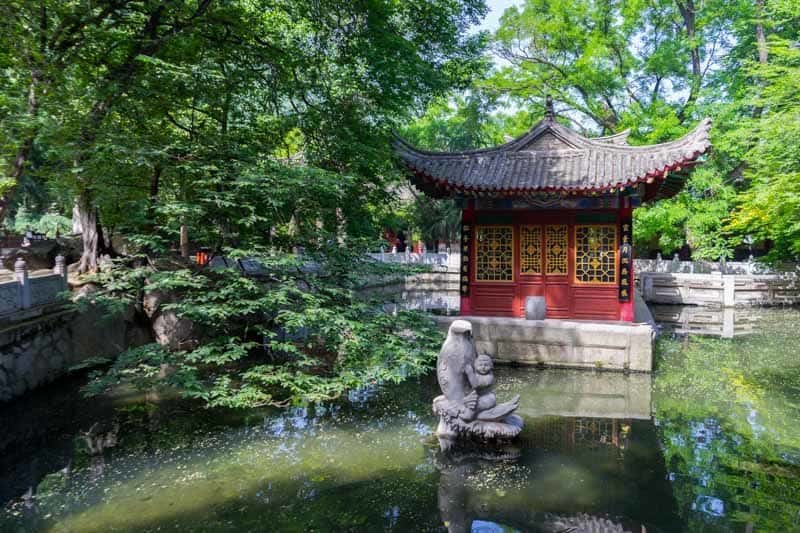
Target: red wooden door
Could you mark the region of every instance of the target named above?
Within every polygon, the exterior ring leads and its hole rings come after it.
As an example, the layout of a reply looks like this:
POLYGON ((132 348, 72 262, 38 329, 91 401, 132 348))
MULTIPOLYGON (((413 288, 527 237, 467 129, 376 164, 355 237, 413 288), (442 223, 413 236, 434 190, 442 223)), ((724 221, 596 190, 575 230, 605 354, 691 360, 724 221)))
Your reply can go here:
POLYGON ((517 224, 518 261, 516 268, 519 275, 515 296, 515 314, 519 317, 525 317, 525 301, 528 296, 545 296, 544 243, 544 226, 540 224, 517 224))
POLYGON ((616 224, 602 212, 593 220, 582 214, 583 220, 578 220, 574 213, 556 212, 550 213, 528 212, 492 216, 496 219, 506 219, 501 223, 477 223, 471 255, 471 312, 477 315, 524 317, 525 300, 531 296, 544 296, 547 308, 546 318, 569 318, 618 320, 620 307, 617 296, 616 272, 618 267, 616 224))
POLYGON ((516 316, 524 317, 526 298, 530 296, 544 296, 547 307, 546 318, 566 318, 570 316, 570 224, 521 223, 517 226, 518 260, 515 269, 519 274, 515 302, 516 316))
POLYGON ((547 318, 568 318, 570 314, 570 251, 571 247, 570 238, 570 224, 547 224, 544 231, 545 239, 544 251, 545 265, 545 294, 547 309, 547 318))
POLYGON ((473 312, 477 315, 502 316, 519 316, 515 311, 518 264, 518 254, 515 248, 517 230, 513 224, 477 224, 475 228, 472 255, 473 272, 472 277, 471 298, 473 312))

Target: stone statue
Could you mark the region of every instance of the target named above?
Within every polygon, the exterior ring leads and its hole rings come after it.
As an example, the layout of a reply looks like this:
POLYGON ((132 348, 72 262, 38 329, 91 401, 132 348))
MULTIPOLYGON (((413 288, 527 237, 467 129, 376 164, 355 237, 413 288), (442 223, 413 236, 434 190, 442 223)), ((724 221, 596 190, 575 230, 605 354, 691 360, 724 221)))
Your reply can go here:
POLYGON ((474 343, 471 323, 463 320, 455 320, 451 325, 437 360, 437 377, 443 395, 436 397, 433 402, 433 410, 440 418, 436 433, 444 447, 443 439, 450 442, 458 438, 485 440, 498 440, 511 439, 519 434, 523 425, 522 419, 514 413, 519 404, 519 395, 507 403, 498 404, 493 389, 494 384, 493 363, 489 355, 478 355, 474 343))

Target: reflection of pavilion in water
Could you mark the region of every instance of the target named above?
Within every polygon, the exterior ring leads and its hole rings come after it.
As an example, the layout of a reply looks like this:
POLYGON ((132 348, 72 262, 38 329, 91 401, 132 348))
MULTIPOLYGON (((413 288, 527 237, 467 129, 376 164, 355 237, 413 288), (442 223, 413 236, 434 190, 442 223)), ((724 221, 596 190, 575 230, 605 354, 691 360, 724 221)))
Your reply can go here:
POLYGON ((589 450, 595 450, 599 452, 612 451, 622 454, 627 448, 631 432, 631 419, 621 419, 574 417, 544 417, 531 422, 535 425, 535 430, 525 434, 525 441, 522 445, 543 449, 552 449, 568 452, 574 451, 579 448, 589 450))
POLYGON ((550 450, 573 451, 577 449, 613 449, 622 452, 627 448, 631 433, 633 420, 650 420, 650 412, 652 379, 650 374, 640 373, 626 374, 614 372, 594 372, 550 369, 545 371, 531 371, 524 377, 531 383, 523 397, 519 412, 533 428, 523 434, 525 446, 550 450))
POLYGON ((681 530, 650 412, 651 375, 565 370, 516 370, 509 372, 499 368, 498 373, 499 395, 515 389, 523 397, 518 411, 525 419, 525 429, 513 446, 518 450, 518 458, 478 456, 442 459, 439 498, 440 512, 449 532, 495 532, 515 530, 541 532, 606 532, 610 533, 681 530), (513 471, 525 472, 509 482, 513 471))

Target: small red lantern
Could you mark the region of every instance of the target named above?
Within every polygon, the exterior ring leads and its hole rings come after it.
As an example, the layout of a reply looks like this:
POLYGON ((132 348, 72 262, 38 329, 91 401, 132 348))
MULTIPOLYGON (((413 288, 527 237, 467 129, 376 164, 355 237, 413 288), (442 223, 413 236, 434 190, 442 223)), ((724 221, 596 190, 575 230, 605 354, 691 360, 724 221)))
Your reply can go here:
POLYGON ((205 266, 209 262, 210 258, 210 254, 208 250, 204 248, 196 251, 196 260, 197 264, 201 266, 205 266))

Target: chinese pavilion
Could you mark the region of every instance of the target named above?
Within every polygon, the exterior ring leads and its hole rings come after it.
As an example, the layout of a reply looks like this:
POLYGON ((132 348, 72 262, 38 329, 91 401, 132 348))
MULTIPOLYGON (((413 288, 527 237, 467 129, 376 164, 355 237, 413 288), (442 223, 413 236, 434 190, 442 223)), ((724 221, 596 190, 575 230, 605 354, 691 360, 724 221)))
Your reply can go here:
POLYGON ((632 210, 644 202, 668 198, 678 193, 699 157, 709 150, 710 119, 703 120, 692 132, 673 142, 646 146, 632 146, 627 143, 628 131, 607 137, 587 138, 558 123, 549 102, 546 116, 526 134, 499 147, 450 153, 423 151, 398 138, 394 146, 414 185, 433 198, 455 198, 462 206, 461 249, 461 314, 523 317, 527 296, 545 297, 547 318, 593 319, 633 321, 632 210))

